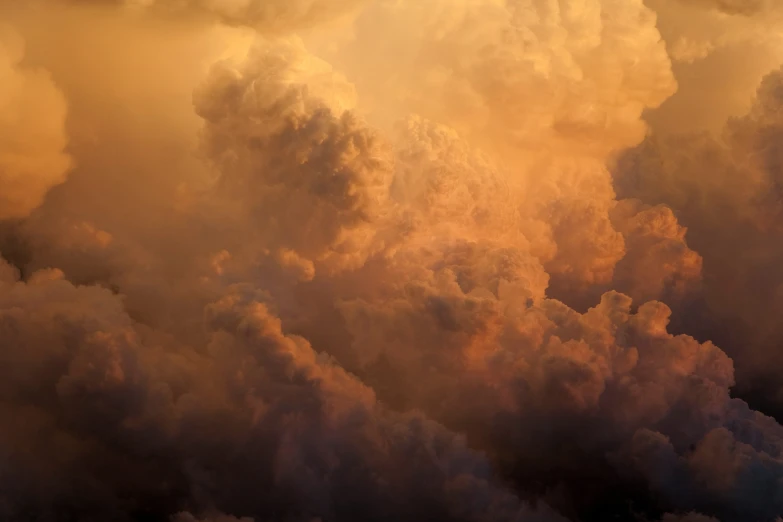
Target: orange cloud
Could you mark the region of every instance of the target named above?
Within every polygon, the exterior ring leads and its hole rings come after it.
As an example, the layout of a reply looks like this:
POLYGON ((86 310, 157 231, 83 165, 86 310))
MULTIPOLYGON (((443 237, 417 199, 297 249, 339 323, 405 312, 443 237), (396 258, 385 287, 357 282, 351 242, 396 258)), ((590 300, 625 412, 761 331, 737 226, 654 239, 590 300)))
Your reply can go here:
POLYGON ((2 188, 0 195, 0 218, 23 218, 40 205, 49 189, 63 182, 71 165, 71 159, 65 151, 68 139, 65 128, 67 104, 63 94, 56 86, 47 72, 38 68, 27 67, 20 64, 24 56, 24 42, 18 33, 4 24, 0 29, 0 77, 2 81, 0 88, 0 184, 2 188))
POLYGON ((769 76, 745 117, 728 122, 722 135, 673 133, 707 122, 672 113, 671 103, 693 103, 708 114, 742 89, 728 81, 709 98, 707 80, 687 75, 703 65, 722 78, 739 62, 725 53, 754 48, 741 84, 767 63, 774 43, 775 8, 655 0, 211 1, 42 1, 0 7, 0 12, 28 46, 23 56, 15 36, 0 35, 0 108, 0 223, 0 421, 9 427, 0 436, 0 519, 217 522, 397 520, 553 522, 639 519, 664 522, 770 522, 783 511, 777 489, 783 475, 783 426, 760 412, 748 385, 762 383, 774 406, 779 358, 766 347, 777 340, 779 220, 779 74, 769 76), (747 24, 768 14, 761 37, 749 37, 747 24))

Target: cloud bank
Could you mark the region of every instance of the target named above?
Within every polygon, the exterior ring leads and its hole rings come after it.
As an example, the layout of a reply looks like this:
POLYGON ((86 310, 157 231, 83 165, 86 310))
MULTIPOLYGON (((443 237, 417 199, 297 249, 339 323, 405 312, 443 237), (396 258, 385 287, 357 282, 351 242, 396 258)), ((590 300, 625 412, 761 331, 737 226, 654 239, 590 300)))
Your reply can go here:
POLYGON ((47 0, 25 6, 0 4, 9 28, 0 37, 0 126, 0 281, 0 460, 0 516, 3 520, 217 522, 397 520, 551 522, 620 520, 654 522, 776 522, 783 514, 783 427, 777 420, 780 389, 778 262, 781 72, 768 74, 744 116, 728 120, 721 135, 678 129, 667 104, 705 82, 683 72, 719 49, 745 48, 745 39, 713 37, 724 24, 740 29, 766 5, 627 0, 483 0, 299 2, 70 2, 47 0), (711 22, 699 28, 676 17, 687 10, 711 22), (706 44, 682 48, 699 33, 706 44))

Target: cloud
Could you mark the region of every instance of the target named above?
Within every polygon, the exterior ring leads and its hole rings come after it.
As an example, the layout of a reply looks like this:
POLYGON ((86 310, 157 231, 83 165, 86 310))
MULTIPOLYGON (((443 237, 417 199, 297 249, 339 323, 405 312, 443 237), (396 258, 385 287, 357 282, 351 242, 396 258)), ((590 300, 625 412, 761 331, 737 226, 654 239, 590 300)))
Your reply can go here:
MULTIPOLYGON (((465 441, 419 415, 390 413, 377 403, 373 392, 299 337, 286 336, 265 303, 231 293, 206 308, 206 335, 199 347, 178 345, 135 324, 124 312, 119 298, 98 287, 76 287, 63 280, 60 271, 37 272, 27 283, 6 281, 0 305, 4 339, 12 349, 4 351, 3 411, 20 421, 3 435, 1 447, 9 465, 3 470, 3 518, 13 521, 23 516, 46 516, 50 509, 60 509, 56 517, 81 516, 127 520, 143 515, 159 517, 177 506, 236 513, 257 520, 276 512, 281 517, 358 519, 431 516, 438 520, 560 520, 557 516, 531 510, 492 480, 488 461, 465 446, 465 441), (13 480, 25 474, 24 484, 13 480)), ((195 519, 184 513, 175 520, 195 519)))
POLYGON ((657 14, 657 24, 673 62, 673 71, 677 78, 678 92, 647 117, 651 125, 659 131, 673 132, 709 130, 718 133, 728 118, 740 116, 747 111, 756 87, 763 76, 780 65, 782 13, 775 2, 758 1, 682 0, 649 0, 645 3, 657 14))
POLYGON ((518 232, 519 222, 523 217, 515 206, 508 173, 489 156, 471 145, 454 129, 413 114, 398 124, 395 130, 395 169, 391 193, 392 199, 405 206, 407 211, 417 214, 421 226, 431 231, 432 227, 458 227, 461 235, 476 233, 477 229, 489 231, 498 236, 511 236, 518 232))
POLYGON ((0 182, 3 188, 0 198, 0 218, 23 218, 40 205, 49 189, 63 182, 71 165, 71 160, 65 151, 67 140, 65 125, 67 103, 62 93, 54 84, 46 71, 21 65, 24 54, 24 41, 16 31, 4 24, 0 26, 0 76, 3 80, 0 89, 0 162, 0 182))
POLYGON ((662 103, 675 89, 669 58, 655 26, 655 15, 640 2, 611 3, 596 1, 561 7, 552 1, 528 5, 523 2, 429 2, 414 7, 394 2, 377 2, 367 7, 357 19, 354 39, 328 54, 365 96, 363 104, 382 128, 390 127, 402 114, 412 113, 450 128, 463 140, 492 157, 503 159, 493 166, 503 174, 526 225, 527 240, 553 277, 553 284, 573 289, 611 280, 613 268, 624 252, 623 240, 607 217, 614 198, 604 161, 610 152, 639 142, 646 132, 641 112, 662 103), (391 66, 396 73, 390 77, 381 70, 391 66), (389 57, 380 63, 377 56, 389 57))
POLYGON ((230 25, 249 26, 261 31, 276 32, 286 31, 298 27, 305 27, 319 23, 331 17, 349 12, 362 4, 363 0, 297 0, 291 1, 281 0, 105 0, 59 0, 67 4, 93 6, 111 6, 124 7, 131 11, 136 10, 146 11, 166 16, 180 16, 184 14, 194 15, 216 20, 230 25))
MULTIPOLYGON (((579 6, 569 4, 561 8, 551 1, 529 5, 525 2, 457 1, 430 2, 413 7, 393 2, 378 2, 365 9, 357 22, 355 41, 334 53, 336 63, 340 64, 362 92, 368 93, 367 105, 384 117, 397 118, 400 112, 413 112, 452 127, 471 140, 493 149, 510 143, 529 152, 546 142, 546 150, 561 144, 576 153, 598 154, 644 136, 641 110, 661 104, 675 89, 668 56, 655 25, 655 15, 640 2, 610 3, 595 0, 579 6), (393 64, 396 75, 382 82, 378 70, 393 64), (601 17, 601 10, 614 13, 613 17, 601 17), (634 58, 644 54, 648 59, 634 63, 634 58), (378 56, 389 57, 382 64, 373 58, 378 56), (612 94, 622 91, 620 98, 612 94)), ((514 151, 507 148, 503 152, 511 156, 514 151)))
MULTIPOLYGON (((0 436, 0 518, 194 522, 424 520, 545 522, 611 520, 765 522, 780 514, 781 425, 731 395, 736 381, 743 390, 748 358, 733 359, 741 337, 761 347, 775 316, 756 303, 749 283, 775 304, 774 245, 778 230, 776 133, 779 81, 768 80, 748 118, 731 122, 721 140, 705 135, 673 139, 649 130, 645 115, 677 89, 669 36, 695 36, 666 25, 683 6, 634 0, 369 2, 356 18, 335 26, 330 21, 358 3, 159 2, 135 5, 144 12, 60 2, 1 9, 29 44, 23 70, 47 69, 69 102, 67 132, 74 169, 34 212, 0 226, 0 345, 0 419, 15 419, 0 436), (707 327, 723 321, 738 337, 704 336, 707 327), (609 163, 620 150, 639 145, 617 164, 609 163), (197 17, 226 24, 192 23, 197 17)), ((757 350, 759 367, 777 368, 771 355, 757 350)))
MULTIPOLYGON (((571 502, 556 506, 582 512, 590 505, 617 499, 617 487, 630 489, 637 479, 657 489, 659 501, 673 509, 698 509, 718 515, 723 520, 736 520, 734 513, 754 513, 760 520, 779 509, 773 498, 763 500, 740 492, 757 480, 764 488, 778 480, 780 425, 747 409, 743 402, 729 398, 729 388, 734 384, 732 361, 714 345, 667 333, 670 310, 662 303, 648 302, 631 314, 631 299, 618 293, 605 294, 600 305, 581 315, 558 301, 545 300, 531 306, 515 301, 515 294, 492 295, 492 277, 472 281, 464 277, 472 258, 449 258, 450 264, 428 266, 429 278, 403 281, 391 298, 346 300, 340 307, 354 340, 354 349, 360 361, 356 371, 387 402, 398 408, 422 407, 431 416, 460 431, 493 455, 518 488, 541 492, 558 487, 571 502), (672 459, 700 463, 699 448, 709 447, 715 429, 748 442, 748 457, 768 463, 768 478, 750 469, 733 477, 718 469, 703 470, 695 464, 682 470, 682 476, 656 475, 641 467, 628 476, 629 465, 641 458, 634 442, 645 433, 670 441, 672 459), (607 489, 595 488, 580 502, 575 500, 584 462, 593 462, 607 489), (702 477, 723 477, 736 492, 724 497, 724 488, 699 486, 702 477), (680 490, 682 480, 695 483, 692 490, 680 490)), ((729 454, 706 459, 704 466, 733 465, 729 454)), ((504 279, 513 280, 516 274, 504 274, 504 279)), ((628 508, 615 505, 616 513, 628 508)), ((489 263, 499 270, 501 262, 489 263)))
POLYGON ((225 200, 242 223, 265 222, 266 227, 256 230, 258 244, 281 253, 284 262, 294 260, 284 252, 290 252, 304 260, 333 269, 342 264, 361 263, 378 226, 383 203, 387 198, 392 175, 391 154, 377 135, 350 112, 332 108, 317 94, 320 81, 328 89, 351 91, 348 87, 341 88, 329 75, 328 69, 320 73, 318 67, 327 67, 311 59, 296 43, 258 47, 238 71, 218 65, 194 96, 196 111, 206 122, 203 141, 205 150, 221 174, 213 198, 225 200))
MULTIPOLYGON (((779 240, 780 230, 779 161, 774 143, 780 132, 781 72, 773 72, 761 83, 756 100, 746 116, 730 121, 719 139, 708 135, 651 136, 646 142, 622 157, 614 173, 619 194, 641 198, 649 204, 665 204, 674 209, 682 223, 688 227, 688 243, 704 257, 703 311, 711 318, 707 320, 695 313, 683 318, 683 326, 717 340, 736 359, 740 375, 765 375, 780 364, 768 348, 781 338, 775 316, 781 284, 775 268, 780 257, 779 240)), ((779 400, 774 386, 764 393, 772 403, 779 400)), ((749 383, 741 386, 755 387, 749 383)))
POLYGON ((700 289, 703 261, 700 255, 689 247, 686 240, 687 229, 679 223, 673 211, 664 205, 651 207, 636 200, 621 200, 611 214, 612 221, 625 238, 626 253, 615 269, 612 286, 632 297, 635 302, 644 302, 655 299, 675 303, 694 295, 700 289))
POLYGON ((743 441, 725 428, 719 428, 709 432, 689 455, 677 456, 667 438, 644 432, 637 433, 633 444, 636 464, 644 473, 652 476, 654 487, 667 490, 667 494, 681 503, 696 500, 698 504, 718 511, 726 519, 775 520, 781 509, 780 501, 779 474, 780 463, 778 459, 757 447, 750 440, 743 441), (671 489, 673 481, 678 483, 677 491, 671 489), (762 490, 766 498, 762 501, 759 494, 762 490))

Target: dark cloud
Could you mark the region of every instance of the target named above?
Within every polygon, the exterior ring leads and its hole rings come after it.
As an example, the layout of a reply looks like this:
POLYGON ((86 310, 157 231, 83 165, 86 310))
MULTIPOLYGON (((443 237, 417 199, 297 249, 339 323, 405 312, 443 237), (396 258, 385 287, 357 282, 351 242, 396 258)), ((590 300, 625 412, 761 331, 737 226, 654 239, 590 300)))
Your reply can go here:
MULTIPOLYGON (((397 520, 406 518, 440 520, 560 520, 555 515, 537 514, 493 481, 488 461, 466 447, 464 440, 418 414, 391 414, 378 404, 372 391, 312 348, 304 339, 285 335, 265 304, 231 293, 206 309, 205 335, 202 346, 181 346, 136 324, 122 311, 121 299, 98 287, 74 287, 55 271, 36 273, 28 283, 13 282, 11 271, 4 269, 0 314, 4 342, 2 400, 3 415, 20 421, 3 432, 1 447, 4 455, 2 515, 5 520, 136 520, 143 516, 162 521, 176 509, 215 510, 258 519, 397 520)), ((192 520, 184 513, 174 520, 192 520)))
POLYGON ((304 277, 312 277, 313 265, 336 269, 345 264, 360 264, 375 232, 383 200, 387 199, 391 177, 390 154, 377 135, 350 112, 335 111, 323 100, 312 95, 306 78, 291 81, 297 67, 307 66, 305 50, 295 44, 258 47, 239 70, 217 66, 194 96, 196 111, 206 122, 203 139, 205 150, 221 175, 212 202, 226 201, 234 218, 245 227, 243 240, 248 241, 248 234, 258 235, 255 241, 278 254, 280 261, 305 272, 304 277), (263 227, 247 230, 252 223, 264 223, 263 227))
POLYGON ((772 403, 778 402, 780 396, 774 375, 780 367, 780 343, 783 338, 776 316, 782 285, 777 268, 780 260, 781 175, 777 144, 781 135, 781 72, 773 72, 761 83, 756 100, 746 116, 731 120, 720 137, 693 135, 651 136, 643 144, 622 156, 615 171, 615 183, 620 194, 640 198, 651 204, 664 204, 673 208, 682 224, 688 227, 688 244, 704 257, 703 310, 693 309, 683 317, 681 327, 715 340, 736 360, 740 378, 739 385, 756 400, 772 403))

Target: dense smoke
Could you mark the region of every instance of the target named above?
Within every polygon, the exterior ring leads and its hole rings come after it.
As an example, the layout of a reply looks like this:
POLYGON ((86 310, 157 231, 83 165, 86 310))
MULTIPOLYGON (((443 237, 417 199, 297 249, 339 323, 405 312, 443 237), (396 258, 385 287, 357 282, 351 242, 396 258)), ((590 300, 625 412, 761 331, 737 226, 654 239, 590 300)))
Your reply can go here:
POLYGON ((25 4, 0 2, 0 126, 0 519, 12 522, 340 522, 360 521, 549 522, 776 522, 783 512, 783 395, 783 334, 776 317, 783 304, 782 233, 783 72, 770 72, 753 98, 735 84, 720 87, 701 109, 724 116, 720 134, 709 117, 679 124, 673 108, 709 87, 695 71, 709 61, 719 74, 732 74, 729 50, 763 48, 749 75, 771 71, 777 8, 763 2, 651 0, 298 0, 293 2, 250 0, 40 0, 25 4), (761 18, 768 34, 749 41, 747 20, 761 18))

